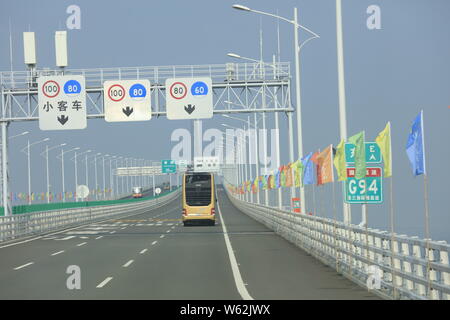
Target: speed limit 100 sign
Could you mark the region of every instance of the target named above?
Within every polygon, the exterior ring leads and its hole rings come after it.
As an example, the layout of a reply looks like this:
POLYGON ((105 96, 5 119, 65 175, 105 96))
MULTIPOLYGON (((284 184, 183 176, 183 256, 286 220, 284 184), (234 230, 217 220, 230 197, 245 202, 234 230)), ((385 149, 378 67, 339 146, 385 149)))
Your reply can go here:
POLYGON ((213 115, 212 79, 208 77, 200 77, 198 78, 175 78, 167 79, 165 84, 166 92, 166 104, 167 118, 172 120, 179 119, 194 119, 211 118, 213 115))
POLYGON ((151 109, 150 86, 149 80, 120 80, 104 81, 104 97, 105 119, 108 122, 141 121, 146 121, 151 119, 151 109))

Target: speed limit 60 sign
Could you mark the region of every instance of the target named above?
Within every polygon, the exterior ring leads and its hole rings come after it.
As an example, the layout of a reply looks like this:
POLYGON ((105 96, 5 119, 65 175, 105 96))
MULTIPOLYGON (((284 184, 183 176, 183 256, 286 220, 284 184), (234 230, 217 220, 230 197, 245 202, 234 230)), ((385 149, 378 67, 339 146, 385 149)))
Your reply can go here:
POLYGON ((41 130, 62 130, 83 129, 87 127, 86 110, 86 102, 85 79, 82 75, 69 75, 67 76, 43 76, 38 78, 38 84, 39 126, 41 130))
POLYGON ((199 78, 175 78, 167 79, 165 84, 166 92, 166 101, 167 119, 194 119, 211 118, 213 115, 213 106, 212 83, 211 78, 205 77, 201 77, 199 78))
POLYGON ((146 121, 151 119, 151 109, 150 86, 149 80, 115 80, 111 81, 105 81, 103 88, 104 98, 105 120, 109 122, 138 121, 146 121))

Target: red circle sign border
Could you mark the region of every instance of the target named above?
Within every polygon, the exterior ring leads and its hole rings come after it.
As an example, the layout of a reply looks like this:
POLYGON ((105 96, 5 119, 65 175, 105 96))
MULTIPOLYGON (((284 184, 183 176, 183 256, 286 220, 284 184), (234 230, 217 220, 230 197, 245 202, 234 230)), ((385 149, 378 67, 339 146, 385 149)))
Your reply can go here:
POLYGON ((181 82, 176 82, 172 84, 169 91, 171 96, 172 96, 172 98, 179 100, 184 98, 187 94, 187 88, 185 84, 181 82), (185 90, 185 92, 183 96, 176 98, 178 97, 175 97, 172 93, 172 88, 177 84, 179 84, 183 86, 185 90))
POLYGON ((58 83, 56 81, 52 80, 49 80, 45 82, 42 87, 42 91, 45 96, 49 98, 53 98, 57 96, 58 95, 60 91, 60 87, 58 83), (47 83, 55 83, 58 89, 55 95, 51 96, 46 94, 44 90, 44 86, 45 87, 47 83))
POLYGON ((126 94, 126 92, 123 86, 119 84, 115 84, 111 86, 108 89, 108 96, 110 99, 111 100, 115 102, 119 102, 124 99, 124 98, 126 94), (124 92, 123 96, 119 99, 116 100, 112 98, 110 94, 111 90, 114 87, 120 87, 123 91, 124 92))

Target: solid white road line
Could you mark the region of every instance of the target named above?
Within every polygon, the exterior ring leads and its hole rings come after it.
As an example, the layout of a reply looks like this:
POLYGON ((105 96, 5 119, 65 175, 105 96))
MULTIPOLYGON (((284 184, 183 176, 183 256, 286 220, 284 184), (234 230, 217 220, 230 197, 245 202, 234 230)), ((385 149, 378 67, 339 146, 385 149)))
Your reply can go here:
POLYGON ((135 260, 130 260, 125 264, 124 263, 123 267, 127 267, 133 263, 134 261, 135 260))
POLYGON ((243 300, 254 300, 247 290, 243 281, 238 265, 227 231, 225 223, 223 219, 219 204, 217 201, 217 206, 222 227, 226 245, 229 258, 232 269, 232 271, 235 282, 237 289, 243 300))
POLYGON ((57 252, 56 252, 52 254, 51 255, 51 256, 55 256, 64 252, 66 251, 62 250, 57 252))
POLYGON ((140 251, 140 254, 144 254, 148 249, 142 249, 144 250, 140 251))
POLYGON ((84 242, 76 245, 79 246, 79 247, 84 245, 88 242, 84 242))
POLYGON ((106 285, 109 281, 113 279, 113 277, 107 277, 105 280, 98 285, 97 286, 96 288, 101 288, 106 285))
POLYGON ((18 267, 14 268, 14 270, 18 270, 26 267, 30 265, 34 264, 34 262, 29 262, 29 263, 22 265, 18 267))

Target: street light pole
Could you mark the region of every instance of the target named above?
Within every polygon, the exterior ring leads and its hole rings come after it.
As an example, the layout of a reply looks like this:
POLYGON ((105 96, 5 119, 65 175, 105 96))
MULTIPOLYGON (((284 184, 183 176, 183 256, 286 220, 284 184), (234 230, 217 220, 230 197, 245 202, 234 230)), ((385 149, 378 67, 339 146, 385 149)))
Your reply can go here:
POLYGON ((47 203, 50 203, 50 179, 49 174, 50 176, 49 165, 49 151, 50 151, 56 148, 65 146, 66 144, 67 143, 62 143, 62 144, 54 146, 50 148, 49 149, 47 144, 46 147, 45 152, 42 153, 41 154, 45 153, 46 163, 46 173, 47 191, 47 203))
POLYGON ((30 144, 30 142, 31 141, 27 140, 27 147, 23 149, 22 150, 23 153, 25 149, 27 150, 26 155, 27 153, 27 161, 28 169, 27 167, 28 177, 28 205, 32 204, 31 203, 31 162, 30 147, 33 145, 44 142, 50 140, 51 139, 47 138, 44 139, 30 144))
MULTIPOLYGON (((346 107, 345 85, 344 66, 343 39, 342 16, 342 11, 341 0, 336 0, 336 20, 337 42, 337 54, 338 76, 339 111, 340 136, 345 142, 347 139, 346 107)), ((350 204, 343 202, 343 206, 344 224, 351 224, 351 209, 350 204)))
MULTIPOLYGON (((301 106, 300 83, 300 50, 303 45, 307 42, 315 38, 319 38, 319 35, 318 35, 302 25, 298 24, 298 19, 297 8, 294 8, 294 19, 293 21, 280 16, 256 10, 251 9, 245 6, 239 5, 233 5, 233 8, 244 11, 256 13, 273 17, 293 24, 294 28, 294 45, 296 77, 296 104, 297 108, 296 113, 297 113, 296 117, 297 123, 298 158, 301 159, 303 156, 303 143, 301 115, 301 106), (298 28, 301 28, 307 31, 314 36, 308 39, 304 43, 299 46, 298 37, 298 28)), ((306 205, 304 193, 304 189, 303 184, 300 188, 301 206, 301 210, 304 214, 306 211, 306 205)), ((290 118, 288 113, 289 126, 292 127, 292 121, 290 118)), ((293 161, 293 157, 291 157, 291 161, 293 161)), ((291 193, 292 195, 292 188, 291 193)))

